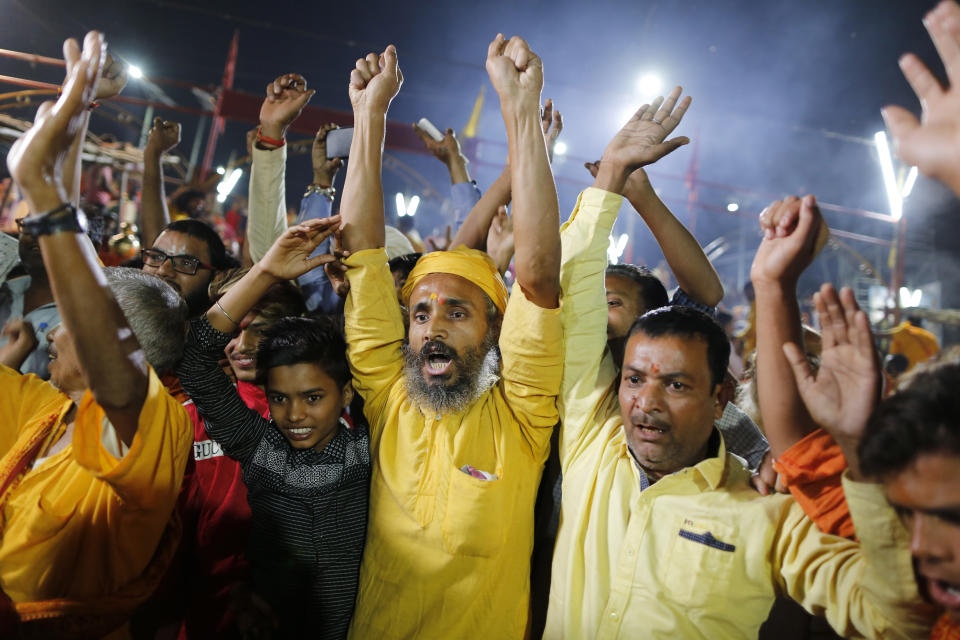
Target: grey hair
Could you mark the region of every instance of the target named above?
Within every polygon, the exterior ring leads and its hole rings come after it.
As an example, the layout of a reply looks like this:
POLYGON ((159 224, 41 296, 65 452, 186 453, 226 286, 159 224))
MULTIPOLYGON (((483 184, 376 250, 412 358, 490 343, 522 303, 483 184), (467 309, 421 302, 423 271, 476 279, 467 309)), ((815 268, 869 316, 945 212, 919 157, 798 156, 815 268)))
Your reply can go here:
POLYGON ((121 267, 108 267, 103 270, 111 290, 151 366, 159 375, 172 368, 182 357, 185 340, 187 313, 187 305, 181 296, 168 284, 161 279, 136 269, 121 267))

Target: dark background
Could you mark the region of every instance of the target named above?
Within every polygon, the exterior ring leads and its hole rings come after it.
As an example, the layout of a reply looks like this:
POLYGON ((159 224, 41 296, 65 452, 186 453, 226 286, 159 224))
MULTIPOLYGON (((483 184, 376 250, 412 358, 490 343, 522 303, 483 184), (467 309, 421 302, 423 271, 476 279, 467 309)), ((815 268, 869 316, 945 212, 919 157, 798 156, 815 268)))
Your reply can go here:
MULTIPOLYGON (((624 2, 508 1, 425 3, 397 2, 169 2, 161 0, 92 3, 45 0, 0 0, 0 47, 58 57, 62 40, 94 28, 104 31, 112 49, 151 75, 218 86, 234 29, 240 32, 235 88, 260 94, 272 77, 292 70, 303 74, 318 92, 310 104, 349 111, 346 87, 355 58, 394 42, 406 80, 389 113, 390 120, 412 123, 424 115, 440 128, 465 126, 481 86, 488 85, 478 136, 481 140, 470 169, 483 189, 499 174, 507 147, 498 105, 483 66, 487 45, 497 32, 523 35, 545 62, 544 98, 552 97, 566 119, 562 138, 569 151, 554 163, 563 217, 572 207, 578 192, 590 183, 582 161, 596 159, 629 112, 645 100, 636 89, 638 76, 653 71, 663 79, 665 91, 679 83, 695 100, 678 132, 695 140, 649 171, 663 198, 705 245, 720 237, 727 249, 714 260, 728 292, 725 304, 737 304, 759 236, 755 216, 771 199, 792 193, 814 192, 822 202, 888 214, 889 210, 872 137, 883 125, 879 111, 884 104, 900 104, 919 112, 919 105, 896 63, 903 52, 914 51, 942 77, 944 73, 920 20, 932 1, 838 0, 827 1, 669 0, 624 2), (691 191, 683 178, 695 157, 698 167, 697 206, 687 206, 691 191), (732 200, 740 205, 739 217, 724 210, 732 200)), ((906 284, 911 288, 941 282, 941 306, 960 307, 956 199, 938 184, 921 176, 904 207, 907 223, 906 284)), ((424 182, 445 197, 449 181, 444 167, 428 154, 391 153, 401 168, 388 164, 384 174, 388 213, 394 212, 393 193, 426 195, 416 222, 423 236, 443 229, 447 222, 441 197, 429 197, 424 182)), ((866 276, 861 257, 890 281, 889 247, 850 239, 830 245, 800 285, 804 297, 825 279, 847 283, 866 276)), ((663 258, 628 206, 624 208, 616 232, 631 234, 626 258, 655 265, 663 258)), ((828 209, 825 213, 830 227, 891 241, 894 225, 828 209)), ((0 58, 0 73, 60 83, 61 70, 0 58)), ((229 123, 218 144, 215 164, 225 164, 232 153, 243 156, 246 123, 229 123)), ((310 176, 308 155, 291 156, 288 166, 288 205, 295 206, 310 176)), ((140 124, 123 125, 94 114, 90 130, 136 142, 140 124)), ((198 117, 159 112, 184 123, 182 150, 188 154, 198 117)), ((183 106, 202 106, 188 91, 163 86, 171 98, 183 106)), ((150 97, 133 80, 124 95, 150 97)), ((123 106, 140 119, 142 107, 123 106)), ((31 106, 14 115, 31 119, 31 106)), ((234 193, 246 193, 246 175, 234 193)))

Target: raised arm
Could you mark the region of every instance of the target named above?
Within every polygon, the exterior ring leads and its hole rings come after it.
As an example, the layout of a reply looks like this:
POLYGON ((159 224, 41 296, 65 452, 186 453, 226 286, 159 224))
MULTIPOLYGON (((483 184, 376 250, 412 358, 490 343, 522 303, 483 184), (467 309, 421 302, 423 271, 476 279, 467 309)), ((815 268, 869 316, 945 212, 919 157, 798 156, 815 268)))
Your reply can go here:
MULTIPOLYGON (((82 124, 84 112, 93 98, 105 53, 103 35, 91 31, 85 38, 82 53, 70 71, 62 94, 55 104, 47 101, 39 109, 33 126, 11 148, 6 160, 11 174, 20 186, 33 214, 24 224, 37 238, 53 292, 64 325, 71 335, 80 366, 95 400, 104 410, 123 442, 132 444, 148 384, 148 365, 138 342, 110 290, 89 242, 84 236, 75 209, 64 206, 68 197, 63 181, 64 161, 67 152, 82 124)), ((77 47, 75 42, 66 46, 77 47)))
POLYGON ((951 0, 941 2, 925 16, 924 23, 945 67, 950 86, 946 89, 915 54, 906 54, 900 58, 899 64, 905 77, 919 99, 923 113, 919 120, 911 111, 899 106, 887 106, 882 111, 883 118, 893 138, 897 153, 904 162, 915 166, 926 175, 941 181, 960 196, 960 6, 951 0))
POLYGON ((316 91, 307 89, 306 80, 300 74, 291 73, 280 76, 266 86, 266 97, 260 109, 260 123, 251 152, 251 173, 248 192, 249 200, 249 215, 247 233, 250 255, 253 262, 259 261, 287 227, 285 195, 286 131, 316 91))
MULTIPOLYGON (((504 237, 502 228, 494 230, 497 220, 503 222, 504 218, 500 211, 511 203, 511 170, 509 160, 500 175, 472 208, 469 213, 459 226, 450 244, 450 249, 461 245, 490 252, 503 273, 513 256, 512 222, 510 222, 510 234, 508 252, 505 244, 501 242, 492 250, 487 244, 492 237, 500 240, 504 237), (509 257, 504 265, 502 258, 509 252, 509 257), (493 256, 493 250, 499 251, 501 256, 493 256)), ((563 126, 562 114, 558 111, 554 110, 552 100, 547 99, 541 114, 541 125, 549 158, 552 163, 553 151, 563 126)))
POLYGON ((354 252, 364 249, 384 247, 384 208, 381 170, 387 111, 392 100, 402 86, 403 76, 398 65, 396 47, 389 45, 381 55, 370 53, 364 58, 358 59, 350 77, 349 94, 354 113, 354 131, 341 203, 342 229, 342 242, 345 249, 354 252))
POLYGON ((507 132, 512 191, 516 281, 529 301, 543 308, 555 308, 559 305, 560 284, 559 279, 560 255, 559 220, 557 194, 544 140, 540 116, 541 90, 543 83, 543 71, 540 59, 521 37, 514 36, 508 42, 501 33, 489 45, 486 67, 491 80, 500 98, 501 109, 507 132))
MULTIPOLYGON (((63 174, 64 185, 70 204, 79 205, 82 167, 81 156, 91 113, 89 109, 82 114, 77 125, 78 129, 67 155, 64 165, 63 174)), ((115 59, 107 52, 100 78, 97 83, 94 101, 107 99, 119 94, 127 83, 127 65, 115 59)), ((72 65, 79 61, 81 52, 75 41, 71 39, 64 43, 64 54, 68 76, 72 65)))
POLYGON ((823 427, 840 446, 846 459, 851 480, 861 479, 857 450, 870 414, 879 400, 880 384, 880 369, 867 315, 858 307, 851 288, 846 287, 838 294, 832 285, 825 283, 813 297, 822 329, 821 363, 817 373, 813 372, 802 349, 794 342, 787 342, 782 345, 783 352, 792 369, 800 395, 809 413, 819 426, 823 427))
POLYGON ((589 425, 599 424, 607 417, 594 415, 602 398, 596 389, 607 389, 617 376, 616 368, 607 351, 607 313, 604 284, 608 238, 621 205, 623 186, 630 174, 640 167, 654 162, 688 142, 684 137, 664 141, 679 123, 690 103, 689 97, 677 104, 680 94, 679 87, 658 112, 659 102, 643 106, 612 139, 606 148, 594 186, 582 194, 569 221, 564 224, 561 235, 563 245, 561 279, 564 295, 562 311, 565 344, 563 382, 559 405, 562 421, 561 455, 563 460, 576 453, 589 425), (656 113, 658 122, 652 121, 656 113))
POLYGON ((164 183, 164 176, 162 164, 164 154, 180 143, 181 127, 178 122, 164 121, 159 117, 155 117, 143 151, 144 160, 140 223, 143 246, 150 247, 166 225, 171 222, 165 196, 164 183))
POLYGON ((760 216, 765 235, 751 266, 751 276, 756 296, 756 380, 760 410, 773 456, 777 456, 816 428, 798 392, 790 366, 782 350, 783 343, 803 344, 799 307, 796 292, 798 278, 819 251, 818 240, 824 223, 813 196, 805 196, 802 200, 792 196, 782 201, 773 202, 760 216))
POLYGON ((325 218, 313 219, 287 229, 275 242, 262 260, 251 267, 247 274, 208 310, 206 315, 211 327, 223 333, 230 333, 236 329, 239 322, 272 285, 283 280, 293 280, 313 269, 322 269, 323 265, 332 262, 337 258, 329 254, 311 255, 317 247, 333 234, 340 222, 339 215, 325 218))

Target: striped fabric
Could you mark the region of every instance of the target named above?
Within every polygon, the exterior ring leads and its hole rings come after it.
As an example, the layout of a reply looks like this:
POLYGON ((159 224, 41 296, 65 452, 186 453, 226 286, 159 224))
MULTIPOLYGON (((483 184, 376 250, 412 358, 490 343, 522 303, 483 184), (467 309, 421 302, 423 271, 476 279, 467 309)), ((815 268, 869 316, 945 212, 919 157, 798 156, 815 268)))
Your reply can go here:
POLYGON ((369 433, 365 423, 351 430, 341 418, 341 429, 322 452, 294 449, 272 423, 246 406, 217 362, 231 336, 217 332, 203 316, 192 322, 184 355, 176 374, 206 420, 207 431, 229 455, 240 462, 252 512, 252 528, 248 552, 256 593, 270 605, 281 626, 282 636, 309 632, 310 637, 345 638, 355 603, 360 562, 365 538, 370 474, 369 433))

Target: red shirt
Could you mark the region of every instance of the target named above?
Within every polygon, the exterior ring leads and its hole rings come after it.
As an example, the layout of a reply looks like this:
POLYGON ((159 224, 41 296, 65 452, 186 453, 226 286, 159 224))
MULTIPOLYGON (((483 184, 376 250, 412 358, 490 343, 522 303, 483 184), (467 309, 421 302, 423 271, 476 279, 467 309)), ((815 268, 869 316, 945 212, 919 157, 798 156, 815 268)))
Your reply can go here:
MULTIPOLYGON (((248 581, 248 565, 245 554, 249 534, 251 513, 239 463, 225 455, 220 445, 210 438, 192 400, 185 393, 176 378, 167 375, 163 380, 172 395, 181 401, 191 418, 194 426, 194 449, 185 472, 179 503, 183 520, 184 531, 176 569, 171 569, 164 584, 153 598, 157 616, 166 617, 163 612, 179 611, 182 617, 179 634, 181 638, 202 638, 231 635, 230 592, 235 585, 248 581)), ((265 393, 258 386, 240 381, 236 390, 247 405, 269 419, 269 409, 265 393)), ((157 620, 144 623, 153 627, 168 626, 157 620)))

